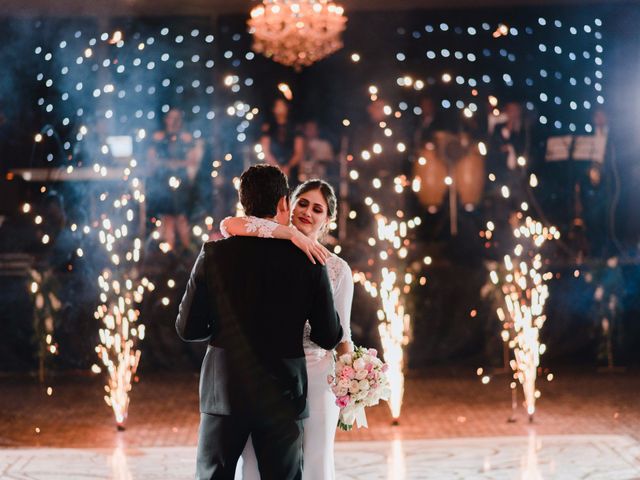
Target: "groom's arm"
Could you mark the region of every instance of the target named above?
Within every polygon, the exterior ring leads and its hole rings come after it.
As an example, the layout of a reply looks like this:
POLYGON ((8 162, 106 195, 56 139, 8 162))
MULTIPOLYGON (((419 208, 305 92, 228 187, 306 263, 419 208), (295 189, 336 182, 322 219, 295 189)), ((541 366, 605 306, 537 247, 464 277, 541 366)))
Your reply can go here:
POLYGON ((327 272, 325 267, 314 267, 319 278, 317 282, 314 290, 312 307, 309 316, 309 321, 311 328, 310 338, 314 343, 327 350, 333 350, 341 340, 343 335, 343 330, 340 324, 338 316, 335 309, 333 297, 327 272))
POLYGON ((196 260, 188 281, 185 293, 180 304, 178 315, 175 324, 177 332, 181 339, 188 341, 206 341, 211 337, 213 330, 213 321, 216 313, 213 307, 210 303, 206 284, 205 267, 205 251, 204 245, 196 260))

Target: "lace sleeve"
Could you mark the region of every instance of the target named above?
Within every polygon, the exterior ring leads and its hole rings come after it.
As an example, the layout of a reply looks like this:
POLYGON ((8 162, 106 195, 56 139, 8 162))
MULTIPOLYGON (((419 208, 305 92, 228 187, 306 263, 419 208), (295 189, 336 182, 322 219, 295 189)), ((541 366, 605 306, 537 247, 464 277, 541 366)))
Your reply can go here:
POLYGON ((225 223, 228 219, 233 218, 229 216, 225 218, 220 222, 220 224, 219 229, 224 238, 228 238, 231 236, 228 232, 226 228, 225 223))
POLYGON ((335 307, 340 319, 340 323, 343 329, 343 336, 340 342, 348 342, 352 343, 350 323, 351 319, 351 312, 354 290, 354 286, 352 272, 347 262, 341 261, 341 267, 337 284, 334 290, 334 301, 335 307))
POLYGON ((265 219, 251 216, 247 217, 246 229, 248 233, 252 233, 257 232, 257 236, 263 238, 274 238, 273 232, 277 228, 279 224, 275 222, 265 219))
POLYGON ((227 217, 220 222, 220 233, 226 238, 233 236, 228 229, 234 226, 229 224, 232 219, 236 226, 232 229, 237 235, 246 236, 255 236, 263 238, 274 238, 274 232, 279 225, 277 222, 271 221, 266 219, 250 216, 246 217, 227 217), (239 221, 239 225, 235 224, 239 221))

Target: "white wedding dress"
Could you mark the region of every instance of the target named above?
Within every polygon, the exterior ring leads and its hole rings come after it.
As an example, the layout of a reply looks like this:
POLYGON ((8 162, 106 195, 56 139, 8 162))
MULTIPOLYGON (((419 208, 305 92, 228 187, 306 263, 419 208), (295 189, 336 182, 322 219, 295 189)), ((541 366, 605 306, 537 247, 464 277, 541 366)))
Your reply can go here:
MULTIPOLYGON (((309 417, 304 420, 303 455, 303 480, 335 480, 334 443, 339 410, 335 403, 335 396, 331 390, 326 377, 334 372, 334 362, 332 352, 322 349, 310 340, 311 329, 308 321, 304 328, 303 340, 308 376, 308 393, 307 398, 309 417)), ((341 342, 351 342, 350 318, 354 287, 352 273, 348 263, 336 255, 332 255, 325 261, 334 297, 334 302, 344 333, 341 342)), ((257 461, 250 437, 237 466, 235 480, 260 480, 257 461)), ((272 238, 274 229, 279 225, 275 222, 248 216, 246 227, 249 233, 257 232, 259 237, 272 238)), ((225 237, 230 236, 224 228, 224 219, 219 228, 225 237)))

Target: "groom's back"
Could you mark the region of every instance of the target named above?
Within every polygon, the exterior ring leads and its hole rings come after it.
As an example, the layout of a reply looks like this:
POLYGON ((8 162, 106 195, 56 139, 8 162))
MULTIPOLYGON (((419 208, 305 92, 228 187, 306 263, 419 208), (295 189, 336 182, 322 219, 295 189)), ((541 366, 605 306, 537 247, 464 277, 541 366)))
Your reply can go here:
POLYGON ((302 339, 304 324, 310 312, 314 291, 317 287, 321 267, 311 263, 305 255, 288 241, 250 237, 234 237, 205 244, 206 275, 210 292, 215 296, 219 318, 219 326, 214 333, 211 344, 224 348, 233 345, 238 340, 235 335, 240 334, 247 339, 254 351, 260 356, 289 358, 303 356, 302 339))
POLYGON ((209 340, 210 346, 203 362, 200 385, 200 404, 202 413, 227 415, 245 411, 270 416, 278 414, 300 418, 306 417, 307 372, 302 342, 305 323, 308 317, 312 325, 312 334, 317 335, 316 343, 329 349, 337 344, 342 334, 334 307, 327 275, 322 266, 312 264, 305 255, 288 241, 249 237, 235 237, 205 244, 204 269, 210 306, 216 319, 209 340))

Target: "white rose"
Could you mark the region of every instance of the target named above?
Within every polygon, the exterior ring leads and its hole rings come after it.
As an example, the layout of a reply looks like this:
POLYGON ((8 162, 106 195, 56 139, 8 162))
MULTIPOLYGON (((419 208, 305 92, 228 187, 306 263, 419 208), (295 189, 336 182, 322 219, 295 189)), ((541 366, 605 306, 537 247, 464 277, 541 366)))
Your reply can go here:
POLYGON ((356 371, 361 370, 365 368, 366 362, 363 358, 359 358, 354 361, 353 366, 356 371))
POLYGON ((346 379, 342 379, 338 381, 338 388, 343 389, 348 389, 350 385, 350 381, 346 379))
POLYGON ((351 365, 352 361, 352 357, 350 353, 346 353, 341 356, 340 357, 339 361, 346 365, 351 365))
POLYGON ((350 383, 349 388, 349 392, 353 394, 357 393, 360 391, 359 382, 356 380, 352 380, 350 383))
POLYGON ((365 391, 369 390, 370 386, 368 381, 366 380, 360 380, 359 383, 359 389, 365 391))
POLYGON ((368 375, 368 371, 366 370, 358 370, 356 373, 356 374, 355 378, 359 381, 366 379, 368 375))

